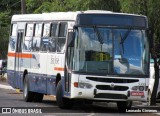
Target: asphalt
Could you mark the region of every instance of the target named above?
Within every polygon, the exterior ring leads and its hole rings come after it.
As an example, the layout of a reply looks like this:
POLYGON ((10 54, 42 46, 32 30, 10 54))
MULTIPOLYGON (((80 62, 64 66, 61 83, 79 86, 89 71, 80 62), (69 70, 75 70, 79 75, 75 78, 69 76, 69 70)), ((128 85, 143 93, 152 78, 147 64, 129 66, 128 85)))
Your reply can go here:
MULTIPOLYGON (((0 76, 0 88, 5 89, 7 89, 16 90, 10 86, 7 82, 7 78, 0 76)), ((148 108, 158 107, 158 112, 160 108, 160 98, 156 104, 156 106, 151 106, 148 108)), ((138 104, 136 105, 140 107, 145 106, 143 107, 147 106, 147 103, 146 102, 142 103, 139 104, 139 102, 135 103, 138 104)), ((157 114, 160 115, 160 113, 157 114)))

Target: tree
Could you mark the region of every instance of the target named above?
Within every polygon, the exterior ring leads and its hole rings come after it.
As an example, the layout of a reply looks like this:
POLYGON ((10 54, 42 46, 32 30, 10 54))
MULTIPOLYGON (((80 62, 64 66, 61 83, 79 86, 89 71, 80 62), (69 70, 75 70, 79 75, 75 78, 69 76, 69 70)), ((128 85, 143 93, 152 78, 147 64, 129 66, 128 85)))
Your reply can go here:
POLYGON ((104 0, 26 0, 27 5, 27 9, 30 14, 32 12, 36 13, 49 12, 60 11, 58 12, 63 11, 76 11, 93 10, 107 10, 119 12, 120 10, 120 4, 119 0, 106 0, 108 1, 104 0))
POLYGON ((47 12, 51 12, 52 6, 53 8, 52 3, 56 0, 26 0, 26 3, 27 13, 38 13, 47 12))
POLYGON ((0 0, 0 55, 1 53, 0 60, 1 58, 5 59, 7 56, 8 43, 9 31, 10 21, 13 14, 21 13, 20 12, 20 0, 0 0))
POLYGON ((26 14, 26 4, 25 0, 21 0, 21 12, 22 14, 26 14))
POLYGON ((157 92, 159 81, 159 63, 158 59, 160 58, 160 19, 156 17, 160 17, 160 7, 159 9, 160 2, 159 4, 158 0, 150 0, 149 3, 149 14, 148 14, 150 22, 151 28, 150 27, 151 31, 151 37, 155 38, 154 39, 154 44, 155 46, 152 52, 153 59, 154 59, 155 75, 155 81, 152 94, 151 97, 151 105, 156 105, 156 98, 157 92))
POLYGON ((153 39, 155 41, 153 41, 155 46, 154 49, 152 44, 150 45, 151 49, 151 53, 154 60, 155 74, 155 81, 152 94, 151 97, 151 105, 156 105, 156 97, 159 81, 159 62, 158 64, 157 60, 160 56, 160 48, 158 47, 160 42, 160 19, 156 17, 160 17, 160 10, 159 6, 160 6, 159 0, 127 0, 120 0, 121 6, 121 11, 124 12, 139 14, 146 15, 148 17, 149 21, 150 32, 149 39, 153 39))

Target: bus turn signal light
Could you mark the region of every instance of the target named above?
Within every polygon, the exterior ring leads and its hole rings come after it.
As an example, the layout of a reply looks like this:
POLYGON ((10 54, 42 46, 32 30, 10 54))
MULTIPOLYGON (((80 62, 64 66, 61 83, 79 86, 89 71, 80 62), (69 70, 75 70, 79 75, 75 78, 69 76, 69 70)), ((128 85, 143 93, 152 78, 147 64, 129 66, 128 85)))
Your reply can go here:
POLYGON ((78 82, 74 82, 74 87, 78 87, 78 82))

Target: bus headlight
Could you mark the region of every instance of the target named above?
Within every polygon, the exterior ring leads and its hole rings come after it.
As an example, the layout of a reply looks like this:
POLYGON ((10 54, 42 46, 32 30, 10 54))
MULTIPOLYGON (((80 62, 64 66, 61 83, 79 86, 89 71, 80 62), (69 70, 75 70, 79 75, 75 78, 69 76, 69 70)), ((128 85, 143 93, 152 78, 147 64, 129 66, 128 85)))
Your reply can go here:
POLYGON ((138 90, 138 86, 134 86, 130 89, 134 90, 138 90))
POLYGON ((136 90, 143 91, 144 90, 144 86, 134 86, 130 89, 134 90, 138 91, 136 90))
POLYGON ((81 83, 80 81, 79 86, 79 88, 82 88, 89 89, 93 87, 90 83, 81 83))
POLYGON ((144 86, 139 86, 139 91, 143 91, 144 90, 144 86))

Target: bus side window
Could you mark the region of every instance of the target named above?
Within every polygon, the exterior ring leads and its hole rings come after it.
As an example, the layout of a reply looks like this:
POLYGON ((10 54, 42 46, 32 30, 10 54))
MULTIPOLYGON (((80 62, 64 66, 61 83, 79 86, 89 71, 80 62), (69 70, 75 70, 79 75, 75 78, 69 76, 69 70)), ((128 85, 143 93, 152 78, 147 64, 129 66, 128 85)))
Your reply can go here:
POLYGON ((37 37, 34 37, 33 39, 32 50, 35 51, 39 51, 40 50, 40 46, 41 38, 37 37))
POLYGON ((64 47, 64 45, 66 40, 67 28, 67 23, 63 22, 64 23, 60 23, 59 27, 59 31, 57 45, 57 52, 63 52, 64 50, 65 45, 64 47))
POLYGON ((56 52, 56 40, 58 36, 57 37, 58 33, 57 35, 58 29, 58 24, 59 23, 55 22, 53 24, 52 22, 51 29, 51 39, 49 39, 48 48, 50 53, 51 52, 56 52))
POLYGON ((43 24, 41 23, 36 23, 35 25, 34 38, 33 36, 32 50, 35 51, 39 51, 40 49, 41 38, 42 34, 42 30, 43 24))
POLYGON ((31 51, 32 38, 30 37, 25 37, 24 42, 23 50, 27 51, 31 51))
POLYGON ((50 37, 50 23, 46 23, 44 24, 43 33, 43 37, 50 37))
POLYGON ((26 27, 26 32, 24 40, 23 50, 26 51, 31 51, 32 40, 33 36, 34 24, 27 24, 26 27))
POLYGON ((43 37, 41 40, 41 46, 40 50, 44 52, 46 52, 48 49, 49 38, 47 37, 43 37))
POLYGON ((9 42, 10 47, 13 52, 15 49, 16 44, 17 30, 17 24, 12 24, 11 29, 11 36, 9 42))

